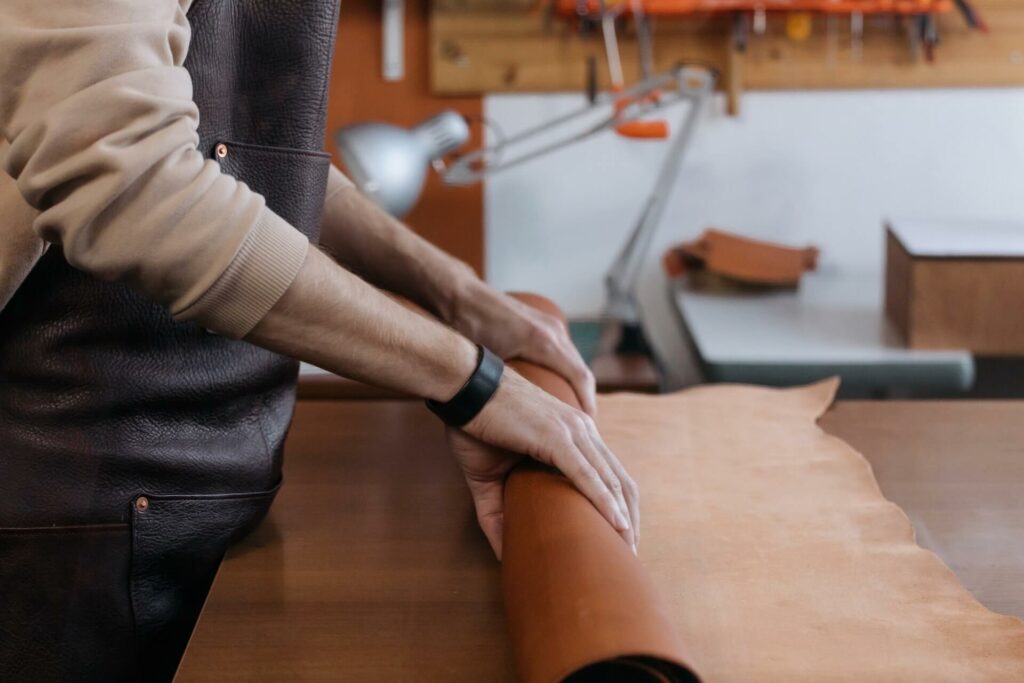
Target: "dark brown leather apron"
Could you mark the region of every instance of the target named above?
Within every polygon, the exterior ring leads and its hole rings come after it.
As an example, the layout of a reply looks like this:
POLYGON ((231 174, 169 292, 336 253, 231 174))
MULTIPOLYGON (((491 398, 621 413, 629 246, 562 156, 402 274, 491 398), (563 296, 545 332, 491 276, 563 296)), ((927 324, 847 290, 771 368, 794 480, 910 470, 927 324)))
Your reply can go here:
MULTIPOLYGON (((0 315, 0 680, 165 680, 173 673, 215 569, 227 546, 263 518, 280 483, 282 446, 292 414, 297 363, 249 344, 210 334, 197 324, 174 322, 166 311, 122 285, 102 282, 70 267, 57 247, 49 250, 0 315)), ((265 196, 268 205, 315 242, 330 160, 322 150, 327 88, 337 18, 338 0, 196 0, 189 13, 193 39, 187 62, 200 114, 200 151, 221 162, 223 169, 265 196), (213 151, 223 142, 228 154, 220 159, 213 151)))

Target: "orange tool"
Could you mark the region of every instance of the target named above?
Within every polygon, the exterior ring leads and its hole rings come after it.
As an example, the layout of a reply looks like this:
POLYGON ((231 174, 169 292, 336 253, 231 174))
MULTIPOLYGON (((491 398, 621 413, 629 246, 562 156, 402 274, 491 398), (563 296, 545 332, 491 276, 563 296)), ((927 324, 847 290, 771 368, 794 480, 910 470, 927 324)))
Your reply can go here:
MULTIPOLYGON (((604 0, 597 0, 601 19, 602 30, 613 93, 616 97, 614 107, 615 116, 621 116, 633 105, 639 102, 624 95, 624 81, 615 22, 625 9, 624 4, 611 10, 604 0)), ((631 0, 630 10, 637 25, 637 30, 643 75, 645 81, 652 77, 653 65, 652 49, 649 28, 642 4, 642 0, 631 0)), ((665 120, 629 120, 618 123, 615 127, 615 132, 621 136, 636 139, 665 139, 669 137, 669 126, 665 120)), ((660 94, 656 89, 644 93, 640 101, 647 101, 656 105, 660 94)))

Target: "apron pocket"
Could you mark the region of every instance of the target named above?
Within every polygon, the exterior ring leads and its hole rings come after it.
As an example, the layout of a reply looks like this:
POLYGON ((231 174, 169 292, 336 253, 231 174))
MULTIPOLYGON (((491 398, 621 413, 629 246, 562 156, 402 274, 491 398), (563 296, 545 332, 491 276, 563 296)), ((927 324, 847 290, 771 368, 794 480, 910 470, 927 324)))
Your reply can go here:
POLYGON ((132 614, 128 587, 131 556, 131 537, 128 524, 114 524, 24 528, 0 528, 0 680, 21 681, 73 680, 78 681, 121 681, 134 679, 134 640, 132 614))
POLYGON ((226 141, 215 144, 213 155, 224 172, 245 183, 254 191, 264 196, 268 207, 307 236, 314 245, 318 242, 320 220, 332 157, 327 153, 226 141))
POLYGON ((277 491, 276 487, 264 492, 210 495, 139 495, 132 504, 132 538, 131 602, 133 606, 141 659, 152 674, 147 680, 168 680, 176 669, 219 564, 228 546, 253 529, 265 515, 277 491))

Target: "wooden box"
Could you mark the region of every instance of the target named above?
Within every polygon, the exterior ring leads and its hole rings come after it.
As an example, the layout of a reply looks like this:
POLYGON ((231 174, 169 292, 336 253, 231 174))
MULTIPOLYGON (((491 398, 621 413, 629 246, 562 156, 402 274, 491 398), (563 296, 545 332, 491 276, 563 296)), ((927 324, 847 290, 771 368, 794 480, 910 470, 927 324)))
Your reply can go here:
POLYGON ((964 349, 980 355, 1024 355, 1024 225, 998 224, 953 224, 930 221, 894 221, 887 224, 885 312, 910 349, 964 349))

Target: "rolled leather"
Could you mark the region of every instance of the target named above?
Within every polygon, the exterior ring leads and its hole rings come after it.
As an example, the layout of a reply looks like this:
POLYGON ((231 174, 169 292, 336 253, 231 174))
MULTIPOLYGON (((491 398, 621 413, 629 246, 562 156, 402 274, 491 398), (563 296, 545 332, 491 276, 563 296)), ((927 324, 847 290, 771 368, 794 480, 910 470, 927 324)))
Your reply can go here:
MULTIPOLYGON (((507 621, 519 678, 526 683, 552 683, 556 681, 699 681, 689 664, 687 654, 652 583, 630 548, 596 509, 564 476, 552 469, 528 461, 509 474, 505 495, 502 579, 507 621)), ((508 364, 526 378, 568 404, 580 407, 570 383, 549 369, 515 359, 508 364)), ((545 312, 563 317, 552 302, 533 295, 515 294, 518 299, 545 312)))

